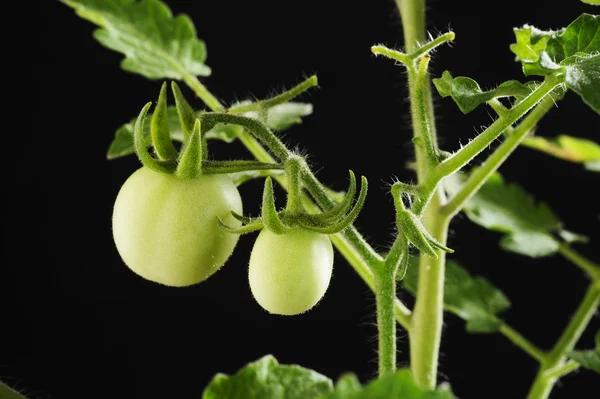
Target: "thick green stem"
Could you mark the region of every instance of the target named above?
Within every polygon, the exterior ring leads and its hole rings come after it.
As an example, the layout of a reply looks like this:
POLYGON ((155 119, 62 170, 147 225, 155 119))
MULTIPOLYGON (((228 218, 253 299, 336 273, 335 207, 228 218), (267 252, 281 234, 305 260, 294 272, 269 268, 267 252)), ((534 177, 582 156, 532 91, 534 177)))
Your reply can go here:
POLYGON ((569 324, 552 350, 548 355, 546 362, 542 363, 540 369, 529 393, 526 399, 547 399, 555 384, 560 375, 553 372, 553 370, 559 369, 565 366, 566 356, 574 347, 596 311, 600 303, 600 280, 596 280, 589 287, 579 307, 573 316, 569 324))
MULTIPOLYGON (((414 378, 419 385, 431 389, 435 388, 437 380, 437 369, 443 320, 443 306, 445 259, 445 254, 438 250, 438 258, 434 259, 425 255, 421 255, 419 281, 415 307, 409 332, 411 365, 414 378)), ((409 88, 414 139, 426 143, 428 140, 437 152, 437 140, 429 77, 425 77, 420 82, 415 74, 409 73, 409 88), (423 131, 423 120, 427 121, 428 131, 423 131), (423 138, 426 133, 429 137, 423 138)), ((425 0, 396 0, 402 20, 406 52, 413 52, 425 39, 425 0)), ((449 219, 439 217, 439 211, 444 199, 442 191, 438 189, 431 192, 431 200, 423 215, 423 223, 427 231, 442 244, 446 243, 449 219)), ((428 179, 429 165, 429 157, 425 148, 415 144, 415 151, 418 182, 422 183, 428 179)))
POLYGON ((401 15, 405 46, 406 53, 413 53, 425 40, 425 0, 396 0, 396 4, 399 10, 401 15))
MULTIPOLYGON (((422 253, 420 257, 419 276, 416 301, 412 319, 412 325, 409 331, 410 341, 410 348, 411 368, 416 381, 419 385, 431 389, 436 388, 438 362, 443 322, 443 307, 445 264, 445 252, 437 250, 437 260, 422 253)), ((431 202, 423 217, 424 224, 432 236, 442 244, 446 244, 448 228, 450 219, 444 217, 440 217, 439 212, 440 206, 439 197, 435 197, 431 202)))
POLYGON ((377 318, 379 345, 379 373, 380 377, 392 373, 396 370, 396 326, 394 305, 396 285, 394 274, 394 270, 384 266, 383 270, 375 274, 375 292, 377 312, 377 318))

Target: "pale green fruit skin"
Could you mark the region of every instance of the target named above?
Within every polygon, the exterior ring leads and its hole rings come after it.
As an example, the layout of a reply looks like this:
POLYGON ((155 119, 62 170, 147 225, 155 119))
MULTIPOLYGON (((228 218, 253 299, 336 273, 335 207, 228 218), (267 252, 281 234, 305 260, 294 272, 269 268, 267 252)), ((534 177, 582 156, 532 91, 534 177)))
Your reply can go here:
POLYGON ((264 228, 258 236, 251 253, 249 264, 249 281, 252 293, 257 302, 270 313, 281 315, 297 315, 310 309, 323 297, 329 285, 333 267, 333 248, 330 238, 326 235, 302 229, 295 229, 288 233, 282 235, 278 235, 264 228))
POLYGON ((231 255, 240 235, 226 232, 218 224, 217 216, 230 226, 241 226, 240 222, 231 215, 230 210, 242 215, 242 202, 239 192, 229 177, 225 175, 204 175, 191 180, 182 180, 170 174, 156 172, 146 167, 141 167, 128 178, 121 188, 114 204, 112 222, 114 242, 123 261, 132 271, 144 278, 164 285, 180 287, 199 283, 215 273, 231 255))

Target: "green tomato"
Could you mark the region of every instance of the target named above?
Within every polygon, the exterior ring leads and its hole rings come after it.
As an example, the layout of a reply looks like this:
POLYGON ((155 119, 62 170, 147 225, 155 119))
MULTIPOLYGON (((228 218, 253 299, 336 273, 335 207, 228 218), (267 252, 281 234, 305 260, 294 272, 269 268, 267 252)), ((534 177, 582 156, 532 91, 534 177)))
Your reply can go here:
POLYGON ((217 216, 230 226, 240 226, 240 222, 231 215, 231 210, 242 215, 242 200, 236 187, 227 175, 203 175, 191 180, 182 180, 174 175, 156 172, 146 167, 141 167, 128 178, 118 193, 114 206, 112 222, 114 240, 119 253, 125 264, 135 273, 146 279, 169 286, 188 286, 201 282, 217 271, 230 256, 240 235, 226 232, 218 224, 217 216))
POLYGON ((331 242, 327 235, 298 228, 282 235, 278 235, 265 228, 258 236, 251 253, 249 264, 249 282, 252 293, 257 302, 266 310, 272 314, 287 315, 294 315, 302 313, 313 307, 324 295, 329 285, 332 273, 333 263, 333 250, 331 242))

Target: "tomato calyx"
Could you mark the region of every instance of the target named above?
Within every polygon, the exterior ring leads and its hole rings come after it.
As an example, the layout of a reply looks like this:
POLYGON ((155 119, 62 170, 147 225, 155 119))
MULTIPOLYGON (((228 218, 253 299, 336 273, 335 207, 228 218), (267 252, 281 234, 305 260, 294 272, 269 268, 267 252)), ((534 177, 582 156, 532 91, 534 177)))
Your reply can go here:
POLYGON ((266 228, 276 234, 285 234, 297 228, 328 235, 339 233, 351 225, 356 219, 365 202, 368 185, 367 179, 362 175, 360 192, 356 198, 357 185, 356 178, 353 172, 349 170, 350 182, 346 195, 333 209, 317 214, 309 214, 303 209, 301 201, 302 185, 302 164, 304 160, 297 156, 292 156, 285 163, 285 168, 288 181, 288 188, 287 203, 285 209, 278 211, 276 207, 272 179, 269 175, 265 180, 262 202, 261 216, 257 218, 249 218, 234 214, 232 215, 243 223, 242 227, 232 228, 219 220, 221 227, 232 233, 245 234, 266 228))
POLYGON ((413 194, 419 194, 418 188, 401 183, 395 183, 392 187, 391 191, 394 198, 394 203, 396 211, 396 225, 398 230, 398 234, 403 236, 403 242, 412 244, 422 252, 427 255, 433 258, 437 258, 436 249, 451 253, 454 252, 452 249, 438 242, 425 228, 421 221, 420 217, 415 214, 411 209, 406 208, 402 197, 404 193, 413 194))
POLYGON ((152 102, 147 103, 141 111, 134 125, 134 149, 138 158, 143 165, 157 172, 172 174, 183 180, 193 179, 204 174, 227 174, 250 171, 273 170, 283 169, 283 165, 278 163, 266 163, 255 161, 236 160, 232 161, 208 161, 208 154, 206 133, 216 126, 220 119, 214 115, 220 113, 196 113, 185 99, 176 83, 172 82, 171 86, 175 99, 177 112, 184 136, 180 152, 176 149, 171 139, 167 117, 167 86, 165 81, 161 87, 155 110, 151 117, 150 136, 150 146, 154 148, 151 155, 147 141, 144 137, 144 123, 152 102))

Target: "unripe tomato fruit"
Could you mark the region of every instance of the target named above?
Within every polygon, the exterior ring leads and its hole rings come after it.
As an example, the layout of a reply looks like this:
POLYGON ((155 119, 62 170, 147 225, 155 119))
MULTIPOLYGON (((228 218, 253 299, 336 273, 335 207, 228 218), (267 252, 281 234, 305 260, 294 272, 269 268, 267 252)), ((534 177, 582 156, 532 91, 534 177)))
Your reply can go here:
POLYGON ((302 313, 313 307, 324 295, 329 285, 332 273, 333 263, 333 250, 331 242, 327 235, 298 228, 282 235, 278 235, 265 228, 259 234, 252 250, 249 263, 249 282, 252 293, 257 302, 266 310, 272 314, 287 315, 294 315, 302 313))
POLYGON ((125 264, 135 273, 146 279, 169 286, 187 286, 201 282, 217 271, 230 256, 240 235, 226 232, 218 224, 217 216, 230 226, 240 226, 240 222, 231 215, 230 210, 242 215, 242 200, 236 187, 228 175, 202 175, 192 180, 183 180, 171 174, 156 172, 146 167, 141 167, 128 178, 119 191, 113 208, 113 236, 117 249, 125 264))

